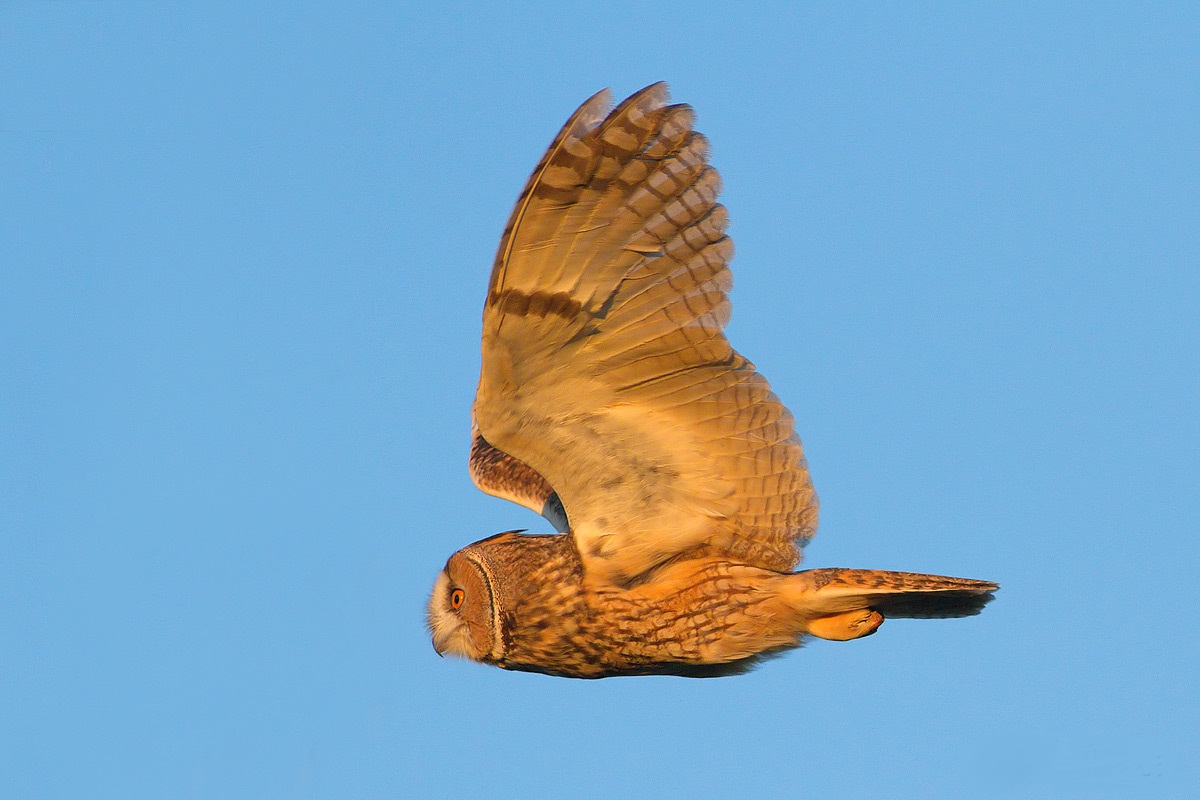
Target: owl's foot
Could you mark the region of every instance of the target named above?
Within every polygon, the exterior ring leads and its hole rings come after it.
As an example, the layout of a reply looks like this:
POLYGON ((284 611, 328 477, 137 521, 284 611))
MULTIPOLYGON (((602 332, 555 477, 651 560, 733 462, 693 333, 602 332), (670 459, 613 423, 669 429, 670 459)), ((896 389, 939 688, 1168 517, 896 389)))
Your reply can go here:
POLYGON ((813 619, 807 623, 808 633, 823 639, 838 641, 846 641, 867 636, 875 632, 883 622, 883 616, 872 609, 861 609, 813 619))

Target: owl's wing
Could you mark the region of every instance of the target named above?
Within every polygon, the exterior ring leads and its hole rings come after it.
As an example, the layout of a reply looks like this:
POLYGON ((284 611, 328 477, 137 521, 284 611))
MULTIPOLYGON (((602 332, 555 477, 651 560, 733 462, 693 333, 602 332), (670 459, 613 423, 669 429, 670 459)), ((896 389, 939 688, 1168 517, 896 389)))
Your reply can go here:
POLYGON ((472 470, 480 487, 533 508, 552 490, 560 500, 588 573, 618 583, 628 582, 677 555, 699 548, 728 554, 732 560, 778 570, 791 570, 816 526, 817 504, 792 418, 751 363, 733 350, 722 333, 729 316, 731 240, 725 235, 726 211, 716 201, 720 177, 707 162, 707 140, 692 130, 693 114, 687 105, 669 105, 666 84, 657 83, 632 96, 607 116, 609 93, 596 94, 569 119, 531 176, 505 228, 493 270, 483 316, 482 373, 472 413, 477 431, 487 445, 526 470, 518 489, 488 489, 496 473, 488 467, 472 470))
POLYGON ((494 496, 509 500, 539 513, 554 525, 559 533, 569 533, 569 524, 560 500, 548 482, 532 468, 491 445, 481 434, 477 426, 473 425, 469 469, 473 481, 479 489, 494 496))

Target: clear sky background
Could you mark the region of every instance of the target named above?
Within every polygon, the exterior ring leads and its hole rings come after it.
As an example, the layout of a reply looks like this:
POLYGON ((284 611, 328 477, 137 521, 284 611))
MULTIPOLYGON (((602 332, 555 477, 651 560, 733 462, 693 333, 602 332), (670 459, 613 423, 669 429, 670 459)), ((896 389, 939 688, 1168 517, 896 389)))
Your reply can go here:
POLYGON ((4 2, 0 7, 0 796, 7 798, 780 797, 1180 798, 1200 794, 1196 557, 1200 480, 1200 13, 1194 3, 1117 5, 592 3, 566 5, 4 2), (550 529, 538 516, 475 491, 465 470, 482 301, 496 242, 516 194, 554 133, 579 102, 606 85, 622 96, 660 78, 695 109, 723 178, 737 248, 732 336, 795 413, 823 507, 807 565, 908 569, 999 580, 1004 589, 979 618, 891 622, 866 641, 810 644, 738 678, 570 681, 437 658, 423 626, 427 592, 448 555, 469 542, 508 528, 550 529))

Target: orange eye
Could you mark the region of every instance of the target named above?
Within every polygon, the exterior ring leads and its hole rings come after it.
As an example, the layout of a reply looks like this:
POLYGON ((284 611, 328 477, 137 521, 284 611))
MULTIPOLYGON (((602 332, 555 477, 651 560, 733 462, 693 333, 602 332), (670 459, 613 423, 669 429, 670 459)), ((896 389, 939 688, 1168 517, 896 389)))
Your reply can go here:
POLYGON ((457 588, 452 591, 450 599, 451 605, 454 610, 459 610, 465 600, 465 594, 463 590, 459 588, 457 588))

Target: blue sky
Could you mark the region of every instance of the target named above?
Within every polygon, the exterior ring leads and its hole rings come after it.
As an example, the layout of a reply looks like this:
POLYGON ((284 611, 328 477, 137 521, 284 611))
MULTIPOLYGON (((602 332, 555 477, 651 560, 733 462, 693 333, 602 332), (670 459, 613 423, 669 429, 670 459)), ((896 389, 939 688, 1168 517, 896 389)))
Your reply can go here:
POLYGON ((1200 477, 1200 13, 1193 4, 831 6, 702 4, 467 5, 9 2, 0 6, 0 758, 0 797, 220 798, 737 796, 1158 798, 1200 792, 1195 582, 1200 477), (660 78, 695 108, 723 178, 737 251, 731 340, 761 368, 796 415, 822 503, 822 528, 806 552, 807 565, 909 569, 999 580, 1004 590, 981 617, 939 622, 893 621, 862 642, 814 643, 738 678, 567 681, 437 658, 423 628, 425 596, 449 553, 496 530, 549 527, 533 514, 475 491, 467 477, 468 412, 478 372, 479 313, 495 245, 512 201, 549 140, 576 104, 606 85, 622 96, 660 78))

